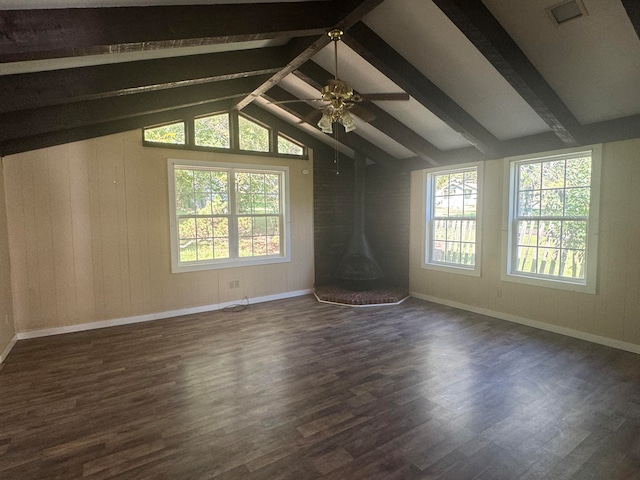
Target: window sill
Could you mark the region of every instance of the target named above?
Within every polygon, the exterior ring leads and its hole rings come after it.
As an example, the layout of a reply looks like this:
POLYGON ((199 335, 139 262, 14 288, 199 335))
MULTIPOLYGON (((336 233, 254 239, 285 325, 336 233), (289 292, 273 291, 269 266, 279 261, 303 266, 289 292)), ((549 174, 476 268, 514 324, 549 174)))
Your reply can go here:
POLYGON ((595 282, 579 283, 569 281, 565 281, 561 279, 549 279, 529 276, 522 274, 502 273, 501 280, 503 281, 527 285, 538 287, 570 291, 581 293, 594 294, 596 293, 596 287, 595 282))
POLYGON ((207 270, 212 270, 234 268, 250 266, 264 265, 290 262, 290 258, 286 257, 258 257, 260 258, 236 259, 222 260, 214 262, 208 262, 185 264, 172 264, 172 273, 182 273, 207 270))
POLYGON ((478 264, 473 268, 467 268, 460 266, 451 265, 443 264, 427 263, 423 263, 422 266, 423 269, 432 270, 447 273, 457 274, 476 277, 480 277, 480 268, 478 264))

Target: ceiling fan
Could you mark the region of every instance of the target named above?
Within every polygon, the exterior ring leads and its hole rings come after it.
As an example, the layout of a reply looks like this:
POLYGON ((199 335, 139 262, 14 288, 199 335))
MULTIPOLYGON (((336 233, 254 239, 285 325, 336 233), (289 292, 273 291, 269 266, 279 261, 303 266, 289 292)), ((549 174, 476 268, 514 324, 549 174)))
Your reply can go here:
POLYGON ((350 111, 353 110, 356 115, 366 121, 370 121, 374 118, 372 114, 357 104, 366 101, 374 100, 395 101, 409 101, 409 96, 406 92, 392 93, 374 93, 364 94, 356 93, 350 85, 338 78, 338 41, 342 38, 343 32, 337 28, 327 33, 334 44, 335 74, 333 79, 329 79, 326 85, 320 89, 321 98, 303 99, 280 102, 272 102, 276 104, 305 101, 321 101, 327 104, 323 105, 314 113, 322 115, 317 124, 323 133, 333 134, 333 123, 339 123, 343 125, 346 132, 352 131, 357 127, 350 111))

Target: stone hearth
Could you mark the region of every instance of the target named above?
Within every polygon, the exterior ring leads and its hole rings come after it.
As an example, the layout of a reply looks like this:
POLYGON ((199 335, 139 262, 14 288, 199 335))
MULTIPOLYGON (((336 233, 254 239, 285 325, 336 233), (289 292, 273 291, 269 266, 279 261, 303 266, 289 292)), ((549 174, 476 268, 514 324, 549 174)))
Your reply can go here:
POLYGON ((409 297, 409 293, 407 289, 397 287, 376 289, 361 291, 348 290, 339 286, 331 285, 331 286, 316 287, 314 294, 319 302, 359 307, 369 306, 396 305, 404 301, 409 297))

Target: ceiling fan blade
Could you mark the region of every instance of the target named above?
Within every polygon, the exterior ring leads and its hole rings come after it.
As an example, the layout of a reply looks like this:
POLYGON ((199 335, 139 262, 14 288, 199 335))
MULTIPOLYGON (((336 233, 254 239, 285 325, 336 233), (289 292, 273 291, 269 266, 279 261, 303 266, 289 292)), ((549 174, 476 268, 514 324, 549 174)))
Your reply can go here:
POLYGON ((355 115, 362 120, 368 123, 378 118, 372 112, 367 109, 363 107, 358 105, 354 105, 350 110, 355 115))
POLYGON ((408 101, 410 97, 408 93, 402 92, 397 93, 379 93, 359 94, 360 97, 365 100, 370 100, 393 101, 408 101))
POLYGON ((320 110, 314 110, 300 119, 298 123, 302 124, 306 123, 315 124, 319 121, 322 116, 322 111, 320 110))
POLYGON ((284 104, 301 102, 318 101, 325 101, 325 100, 317 98, 309 98, 305 99, 286 100, 280 101, 271 101, 267 103, 269 104, 284 104))

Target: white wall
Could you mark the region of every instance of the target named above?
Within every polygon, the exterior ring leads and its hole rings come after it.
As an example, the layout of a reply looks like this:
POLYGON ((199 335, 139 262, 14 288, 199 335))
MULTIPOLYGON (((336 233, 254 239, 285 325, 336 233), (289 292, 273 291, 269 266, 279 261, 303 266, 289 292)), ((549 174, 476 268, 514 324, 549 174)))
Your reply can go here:
POLYGON ((125 133, 9 156, 4 159, 8 230, 15 327, 18 332, 56 328, 114 319, 121 319, 225 303, 247 298, 265 297, 313 288, 313 175, 301 175, 302 167, 312 171, 311 161, 142 147, 140 130, 125 133), (177 158, 290 166, 292 256, 290 263, 171 274, 170 255, 167 158, 177 158), (229 280, 240 280, 240 288, 229 289, 229 280))
POLYGON ((482 272, 480 278, 421 269, 423 212, 422 172, 413 172, 411 190, 410 290, 417 295, 454 305, 521 321, 531 320, 533 324, 585 338, 591 335, 614 340, 606 343, 624 342, 640 346, 640 139, 603 144, 598 277, 597 293, 593 295, 530 286, 501 281, 501 270, 503 251, 501 234, 503 215, 504 160, 494 160, 485 162, 484 183, 482 272))
POLYGON ((0 168, 0 362, 3 361, 6 350, 13 341, 15 334, 13 311, 12 307, 9 250, 8 233, 7 228, 4 183, 4 178, 2 168, 0 168))

